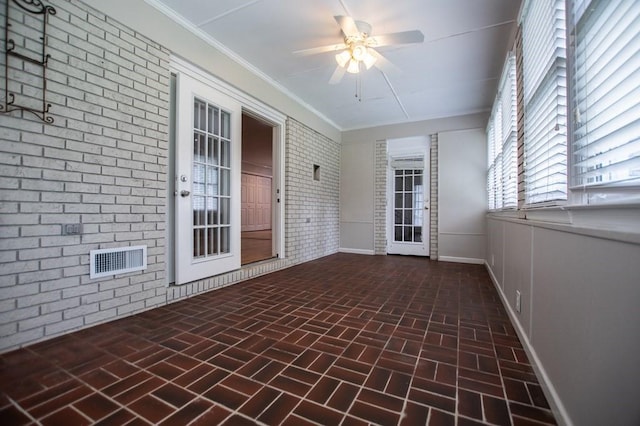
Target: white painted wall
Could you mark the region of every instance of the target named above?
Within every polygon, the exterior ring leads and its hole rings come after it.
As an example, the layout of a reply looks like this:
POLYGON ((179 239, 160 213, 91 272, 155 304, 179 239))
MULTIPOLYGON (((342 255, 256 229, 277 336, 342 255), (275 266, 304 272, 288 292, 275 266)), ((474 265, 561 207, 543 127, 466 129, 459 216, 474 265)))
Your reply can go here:
POLYGON ((640 346, 640 234, 630 228, 625 232, 603 232, 602 228, 586 228, 568 224, 560 225, 491 215, 488 219, 487 265, 518 329, 533 362, 537 363, 538 374, 557 412, 568 425, 640 425, 640 364, 638 357, 640 346), (515 313, 515 292, 522 292, 522 313, 515 313))
POLYGON ((473 263, 484 263, 486 239, 485 230, 485 218, 487 206, 485 182, 486 178, 486 136, 483 129, 468 130, 438 133, 439 151, 439 166, 438 195, 439 219, 438 240, 439 260, 473 263))
MULTIPOLYGON (((348 131, 342 133, 340 192, 340 251, 374 254, 375 236, 375 222, 376 214, 381 215, 384 223, 386 212, 384 207, 377 213, 374 202, 376 188, 387 183, 376 180, 376 172, 375 151, 376 141, 421 137, 448 131, 484 127, 488 116, 483 113, 452 117, 348 131)), ((387 175, 386 166, 382 166, 382 176, 387 175)), ((437 231, 432 229, 432 233, 437 231)))
POLYGON ((373 254, 374 238, 374 144, 365 141, 341 145, 340 193, 340 251, 351 252, 365 254, 373 254))

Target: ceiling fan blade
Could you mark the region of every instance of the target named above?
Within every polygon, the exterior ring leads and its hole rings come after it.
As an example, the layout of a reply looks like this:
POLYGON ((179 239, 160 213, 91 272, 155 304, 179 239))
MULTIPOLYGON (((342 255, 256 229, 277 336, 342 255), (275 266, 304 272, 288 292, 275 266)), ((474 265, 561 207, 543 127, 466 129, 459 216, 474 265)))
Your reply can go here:
POLYGON ((329 84, 333 85, 337 84, 341 81, 343 77, 346 72, 346 68, 342 67, 338 65, 335 70, 330 80, 329 79, 329 84))
POLYGON ((398 73, 402 71, 382 55, 375 50, 370 48, 368 50, 370 54, 376 58, 375 66, 379 69, 385 73, 394 72, 398 73))
POLYGON ((374 36, 368 38, 370 45, 377 47, 390 45, 403 44, 420 43, 424 42, 424 36, 422 32, 418 30, 411 30, 413 31, 408 31, 392 33, 374 36))
POLYGON ((312 48, 298 50, 293 52, 293 54, 301 56, 307 56, 321 53, 339 51, 347 48, 348 46, 342 42, 338 44, 328 45, 324 46, 320 46, 312 48))
POLYGON ((334 16, 335 19, 345 36, 350 37, 355 37, 359 36, 360 32, 358 29, 356 24, 353 18, 349 16, 344 16, 340 15, 338 16, 334 16))

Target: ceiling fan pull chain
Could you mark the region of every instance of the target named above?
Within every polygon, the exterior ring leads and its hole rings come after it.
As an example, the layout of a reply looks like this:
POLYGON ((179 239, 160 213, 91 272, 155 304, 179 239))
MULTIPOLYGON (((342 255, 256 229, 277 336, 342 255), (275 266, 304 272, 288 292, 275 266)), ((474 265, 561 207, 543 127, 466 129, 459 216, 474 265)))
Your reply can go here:
POLYGON ((358 100, 360 103, 362 100, 362 89, 361 78, 359 74, 357 74, 356 77, 356 91, 355 96, 358 100))

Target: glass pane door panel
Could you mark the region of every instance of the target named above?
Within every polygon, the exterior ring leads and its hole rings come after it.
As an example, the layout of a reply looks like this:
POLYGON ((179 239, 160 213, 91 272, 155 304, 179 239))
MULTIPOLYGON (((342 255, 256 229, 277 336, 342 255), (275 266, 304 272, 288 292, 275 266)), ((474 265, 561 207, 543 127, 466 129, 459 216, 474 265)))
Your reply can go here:
POLYGON ((218 195, 218 187, 217 183, 218 179, 218 169, 214 166, 209 165, 206 169, 207 172, 206 177, 206 195, 210 196, 214 196, 218 195))
POLYGON ((412 236, 413 234, 412 230, 413 231, 412 227, 408 226, 406 226, 402 229, 404 229, 404 242, 412 242, 413 240, 412 236))
POLYGON ((198 161, 200 162, 204 161, 205 151, 206 151, 205 140, 205 134, 195 131, 194 134, 194 161, 198 161))
POLYGON ((225 167, 229 167, 230 163, 230 141, 226 140, 222 140, 220 143, 221 147, 221 165, 225 167))
POLYGON ((218 225, 218 197, 210 197, 208 198, 207 221, 207 225, 218 225))
POLYGON ((220 191, 220 195, 222 195, 226 196, 230 195, 230 170, 226 169, 220 169, 221 179, 220 191))
POLYGON ((394 240, 397 241, 402 241, 402 226, 395 226, 394 233, 394 240))
POLYGON ((230 227, 226 226, 228 227, 224 227, 220 228, 221 237, 220 238, 220 253, 229 253, 230 251, 230 227))
POLYGON ((194 129, 206 130, 206 103, 203 102, 195 98, 194 103, 194 129))
POLYGON ((413 177, 410 175, 404 177, 404 190, 410 192, 414 191, 413 190, 413 177))
POLYGON ((209 128, 214 130, 211 132, 214 134, 219 134, 219 110, 216 106, 209 105, 208 110, 209 128))
POLYGON ((216 149, 218 144, 217 145, 217 141, 214 137, 208 136, 207 141, 207 163, 212 164, 216 164, 217 162, 217 153, 216 149))
POLYGON ((204 256, 205 252, 205 230, 201 228, 202 229, 194 229, 193 234, 193 258, 200 258, 204 256))
POLYGON ((194 104, 193 156, 192 165, 193 174, 192 179, 193 240, 193 252, 195 258, 215 257, 221 254, 230 252, 230 227, 221 225, 230 225, 230 189, 231 169, 230 136, 231 117, 230 113, 199 99, 195 99, 194 104))
POLYGON ((194 227, 201 226, 205 224, 205 197, 199 196, 193 196, 193 223, 194 227))
POLYGON ((415 227, 413 228, 414 234, 414 241, 422 241, 422 227, 415 227))
POLYGON ((230 222, 230 199, 228 198, 221 198, 220 201, 220 224, 224 225, 228 225, 230 222))
POLYGON ((218 245, 217 240, 218 242, 218 229, 216 228, 210 228, 208 229, 207 230, 207 255, 215 255, 219 252, 217 252, 218 245))
POLYGON ((405 225, 409 225, 413 224, 413 214, 412 210, 408 209, 405 209, 404 212, 404 223, 405 225))
POLYGON ((231 118, 230 113, 226 112, 227 111, 222 111, 221 116, 221 129, 220 136, 226 139, 230 139, 231 137, 230 132, 231 118))
POLYGON ((424 199, 422 183, 423 183, 423 170, 417 169, 396 169, 394 175, 394 240, 398 242, 411 242, 422 243, 422 230, 424 214, 424 199))

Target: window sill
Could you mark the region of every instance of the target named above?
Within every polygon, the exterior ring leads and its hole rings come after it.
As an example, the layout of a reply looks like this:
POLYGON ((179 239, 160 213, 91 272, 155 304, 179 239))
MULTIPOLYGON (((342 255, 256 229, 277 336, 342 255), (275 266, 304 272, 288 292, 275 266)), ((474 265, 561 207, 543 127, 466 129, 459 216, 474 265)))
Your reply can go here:
POLYGON ((489 218, 577 234, 635 244, 640 244, 640 204, 619 204, 621 205, 567 206, 560 206, 544 208, 526 209, 515 211, 493 211, 488 213, 489 218))

